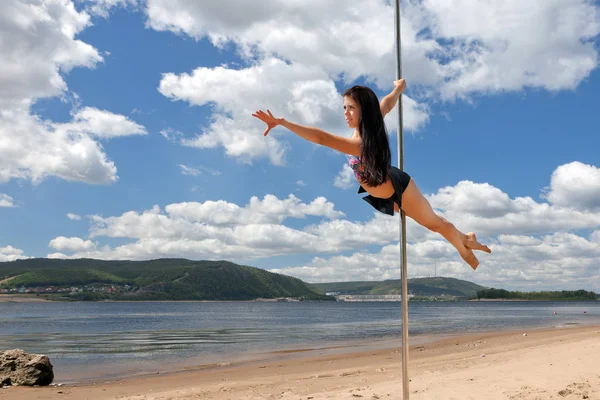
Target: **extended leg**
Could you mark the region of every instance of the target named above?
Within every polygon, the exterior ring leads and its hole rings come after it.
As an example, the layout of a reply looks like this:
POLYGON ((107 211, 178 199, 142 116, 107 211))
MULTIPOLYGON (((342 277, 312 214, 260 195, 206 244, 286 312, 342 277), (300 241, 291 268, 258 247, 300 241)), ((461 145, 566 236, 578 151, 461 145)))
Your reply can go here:
POLYGON ((402 208, 408 216, 421 225, 432 231, 439 233, 455 247, 463 259, 475 270, 479 263, 472 250, 481 250, 490 253, 491 251, 488 247, 477 242, 475 234, 469 233, 466 235, 461 232, 451 223, 442 217, 436 214, 429 203, 420 192, 417 186, 412 179, 402 196, 402 208))

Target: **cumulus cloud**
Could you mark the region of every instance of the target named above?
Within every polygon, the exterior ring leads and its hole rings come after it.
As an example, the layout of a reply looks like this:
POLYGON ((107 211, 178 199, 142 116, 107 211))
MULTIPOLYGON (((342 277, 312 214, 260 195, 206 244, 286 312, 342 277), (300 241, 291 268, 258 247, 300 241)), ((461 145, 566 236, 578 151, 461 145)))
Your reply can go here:
POLYGON ((593 229, 600 225, 600 213, 583 211, 576 208, 537 202, 530 197, 519 197, 511 199, 504 192, 488 184, 476 183, 468 181, 461 181, 456 186, 439 189, 437 193, 427 196, 433 207, 440 210, 449 220, 457 221, 457 225, 461 230, 479 232, 485 235, 495 235, 504 233, 525 234, 536 234, 587 229, 593 229))
POLYGON ((265 125, 251 115, 258 108, 269 109, 275 114, 306 124, 320 124, 322 128, 338 132, 342 127, 343 120, 342 101, 340 94, 336 90, 335 85, 320 68, 291 65, 279 59, 269 58, 254 66, 236 70, 223 67, 208 68, 202 67, 195 70, 190 74, 185 73, 178 75, 171 73, 164 74, 160 82, 159 91, 164 95, 174 100, 181 100, 197 106, 210 105, 214 111, 211 124, 194 138, 181 138, 181 143, 189 147, 206 148, 224 147, 227 154, 249 163, 255 158, 266 157, 274 164, 279 165, 284 163, 285 144, 280 141, 276 129, 266 138, 261 134, 265 125))
POLYGON ((55 124, 55 128, 57 132, 79 133, 87 133, 101 139, 106 139, 123 136, 136 135, 143 135, 147 134, 146 129, 142 126, 132 121, 125 116, 116 114, 105 110, 101 110, 91 107, 86 107, 74 113, 72 123, 55 124))
POLYGON ((92 250, 96 248, 96 244, 89 240, 84 240, 80 238, 76 237, 71 237, 69 238, 62 236, 50 240, 49 246, 57 250, 62 251, 68 251, 79 252, 88 251, 92 250))
POLYGON ((0 207, 14 207, 14 201, 12 197, 6 194, 2 193, 0 193, 0 207))
POLYGON ((9 245, 9 246, 4 247, 0 247, 0 262, 5 262, 12 261, 29 258, 29 257, 25 256, 23 250, 15 248, 9 245))
MULTIPOLYGON (((191 73, 174 74, 170 73, 163 74, 158 91, 171 99, 184 101, 197 106, 210 106, 213 110, 212 123, 194 138, 182 137, 172 130, 163 130, 162 135, 166 138, 190 147, 209 148, 224 147, 227 154, 250 163, 254 158, 267 157, 275 165, 283 164, 286 150, 285 140, 279 133, 292 134, 282 128, 276 128, 267 138, 263 137, 264 124, 251 115, 258 108, 269 109, 276 115, 307 125, 316 126, 339 135, 348 136, 348 131, 343 118, 343 100, 334 83, 321 68, 288 63, 276 58, 268 58, 255 65, 240 69, 231 69, 220 66, 213 68, 199 67, 191 73)), ((428 108, 405 96, 404 101, 407 116, 404 125, 407 129, 414 129, 428 121, 428 108)), ((396 126, 397 110, 385 119, 392 131, 396 126)))
POLYGON ((77 112, 70 123, 57 124, 32 114, 30 107, 39 99, 68 95, 68 87, 62 76, 77 67, 92 68, 105 61, 96 48, 76 38, 78 34, 90 25, 90 16, 85 12, 78 12, 71 1, 44 2, 37 0, 26 2, 8 0, 2 3, 0 26, 4 39, 0 44, 0 52, 3 56, 3 62, 0 68, 0 182, 16 179, 30 179, 36 183, 48 176, 55 176, 63 179, 91 183, 110 183, 117 180, 116 167, 91 135, 101 138, 144 133, 144 128, 122 116, 103 110, 87 107, 77 112))
MULTIPOLYGON (((525 4, 518 0, 498 2, 427 0, 404 2, 402 13, 402 35, 404 73, 409 82, 422 85, 448 99, 480 92, 494 92, 534 87, 552 90, 573 88, 597 66, 597 51, 591 41, 600 31, 599 8, 589 0, 533 0, 525 4)), ((390 85, 395 73, 394 17, 393 4, 385 1, 357 0, 350 5, 343 0, 334 0, 324 3, 318 0, 308 0, 300 4, 283 0, 270 0, 259 9, 248 3, 226 0, 197 7, 195 0, 147 0, 148 26, 158 31, 170 31, 199 39, 207 37, 216 47, 235 42, 241 54, 247 58, 275 54, 284 59, 307 65, 320 65, 333 77, 344 77, 347 83, 363 75, 381 87, 390 85)))
POLYGON ((10 112, 0 111, 0 182, 5 182, 12 179, 31 179, 34 183, 38 183, 48 176, 55 176, 66 180, 100 184, 112 183, 117 180, 116 167, 103 151, 99 143, 86 134, 53 130, 49 123, 31 115, 26 112, 10 112))
POLYGON ((344 164, 342 168, 334 179, 334 186, 343 189, 349 189, 357 186, 357 182, 353 172, 349 165, 344 164))
POLYGON ((600 168, 578 162, 573 162, 568 164, 562 165, 555 170, 552 175, 549 190, 546 197, 553 205, 581 210, 589 210, 600 211, 600 168))
MULTIPOLYGON (((285 146, 273 134, 267 141, 257 134, 256 122, 249 117, 250 107, 265 107, 303 123, 341 131, 344 121, 335 112, 340 102, 333 83, 339 81, 348 84, 361 77, 380 90, 388 90, 395 75, 394 13, 392 4, 384 1, 357 0, 350 5, 342 0, 327 1, 308 0, 301 5, 283 0, 269 0, 260 10, 247 3, 229 0, 198 7, 194 0, 148 0, 146 4, 147 26, 159 31, 170 31, 199 40, 207 37, 219 49, 233 42, 250 67, 239 69, 223 66, 197 69, 191 74, 165 74, 158 89, 166 96, 198 105, 212 105, 213 111, 212 124, 193 139, 183 141, 186 145, 203 148, 225 147, 227 154, 246 162, 261 157, 268 157, 274 165, 284 163, 285 146)), ((490 3, 462 0, 448 4, 442 0, 404 2, 402 14, 404 76, 408 79, 410 97, 403 95, 404 125, 407 131, 414 131, 428 122, 431 114, 429 104, 440 100, 470 99, 474 94, 516 91, 530 87, 550 90, 573 89, 598 65, 598 53, 591 40, 600 33, 599 7, 586 0, 534 0, 524 5, 518 0, 490 3)), ((396 108, 387 119, 392 131, 396 129, 397 113, 396 108)))
POLYGON ((482 2, 474 0, 461 0, 450 3, 443 0, 426 0, 422 5, 434 38, 449 40, 450 44, 441 48, 438 53, 440 60, 450 57, 448 61, 440 65, 445 81, 440 90, 444 98, 462 97, 474 93, 489 93, 520 90, 526 87, 542 88, 551 91, 575 88, 598 65, 598 53, 591 39, 600 33, 599 7, 589 0, 537 0, 524 3, 518 0, 510 0, 499 2, 482 2))
MULTIPOLYGON (((373 210, 373 217, 363 222, 351 221, 323 196, 306 203, 292 194, 283 199, 268 195, 261 199, 254 197, 244 206, 222 201, 188 202, 168 204, 162 209, 158 206, 142 212, 128 211, 119 216, 92 216, 89 236, 98 240, 103 237, 130 239, 129 243, 114 247, 97 245, 89 240, 62 237, 54 239, 51 246, 60 251, 55 257, 88 257, 104 259, 145 259, 163 257, 185 257, 195 259, 226 259, 245 263, 264 258, 302 254, 317 254, 309 264, 283 266, 273 271, 298 277, 310 282, 348 280, 377 280, 399 278, 398 216, 391 217, 373 210), (303 225, 297 223, 309 217, 322 218, 303 225), (293 227, 287 222, 294 218, 293 227)), ((407 230, 409 273, 411 277, 432 275, 435 267, 439 275, 471 280, 490 286, 505 286, 518 280, 523 287, 551 287, 559 280, 568 280, 572 286, 589 285, 600 280, 596 261, 600 255, 600 210, 580 210, 537 201, 529 197, 510 198, 506 193, 488 184, 464 181, 427 196, 436 210, 464 231, 475 231, 481 240, 492 248, 492 255, 479 253, 481 264, 475 275, 459 256, 455 249, 438 234, 430 232, 407 217, 407 230)))
POLYGON ((469 181, 461 181, 456 186, 439 189, 437 193, 430 196, 429 200, 435 208, 440 208, 446 210, 455 210, 480 216, 486 218, 493 218, 505 216, 506 214, 517 211, 524 210, 524 205, 520 206, 511 200, 508 195, 504 193, 499 189, 492 186, 486 183, 482 184, 469 181))
MULTIPOLYGON (((594 290, 600 281, 600 271, 597 266, 597 260, 600 255, 600 246, 591 239, 568 233, 556 233, 538 238, 518 235, 501 235, 493 246, 493 253, 480 256, 481 265, 475 273, 467 265, 460 261, 454 249, 447 242, 438 240, 407 244, 408 278, 433 276, 436 271, 439 276, 451 277, 473 281, 485 286, 509 288, 513 290, 568 289, 581 289, 594 290)), ((309 264, 275 269, 271 271, 297 277, 308 282, 321 282, 367 280, 400 279, 399 245, 383 246, 379 252, 358 251, 347 256, 334 256, 329 258, 315 257, 309 264)))
POLYGON ((78 215, 73 213, 68 213, 67 216, 70 220, 81 220, 81 216, 78 215))

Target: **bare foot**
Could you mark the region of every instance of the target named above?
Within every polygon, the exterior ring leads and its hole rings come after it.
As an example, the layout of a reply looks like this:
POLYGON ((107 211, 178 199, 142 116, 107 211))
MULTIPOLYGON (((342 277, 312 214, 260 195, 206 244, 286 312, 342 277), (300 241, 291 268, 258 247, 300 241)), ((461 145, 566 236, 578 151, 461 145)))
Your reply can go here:
POLYGON ((479 243, 477 240, 476 235, 472 232, 468 232, 463 240, 463 245, 469 249, 484 251, 484 252, 491 253, 491 249, 487 246, 479 243))
POLYGON ((459 253, 465 262, 470 265, 473 270, 476 270, 479 264, 479 262, 477 258, 474 254, 472 250, 468 248, 463 252, 459 252, 459 253))

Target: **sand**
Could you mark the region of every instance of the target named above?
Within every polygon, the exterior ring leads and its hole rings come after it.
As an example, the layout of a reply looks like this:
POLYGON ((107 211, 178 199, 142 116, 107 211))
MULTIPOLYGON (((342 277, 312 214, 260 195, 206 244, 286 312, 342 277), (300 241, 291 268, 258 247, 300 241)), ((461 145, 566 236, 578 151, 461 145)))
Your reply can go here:
MULTIPOLYGON (((464 335, 411 346, 409 359, 410 399, 474 399, 483 400, 506 399, 583 399, 600 400, 600 326, 575 327, 464 335)), ((257 399, 297 399, 308 400, 331 399, 402 399, 402 372, 401 353, 397 347, 372 350, 305 356, 267 362, 246 362, 233 365, 201 367, 185 371, 75 386, 29 388, 15 387, 0 390, 0 400, 67 399, 175 400, 192 399, 238 400, 257 399)))
POLYGON ((0 303, 5 303, 9 302, 16 303, 44 302, 50 301, 44 298, 35 295, 15 294, 0 294, 0 303))

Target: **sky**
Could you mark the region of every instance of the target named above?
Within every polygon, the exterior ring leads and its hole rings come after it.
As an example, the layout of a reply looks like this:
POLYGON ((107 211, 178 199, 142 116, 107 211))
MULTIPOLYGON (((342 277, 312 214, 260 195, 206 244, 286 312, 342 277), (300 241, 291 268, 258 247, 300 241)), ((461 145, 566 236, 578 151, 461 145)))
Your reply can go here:
MULTIPOLYGON (((250 115, 258 109, 270 109, 275 116, 347 137, 352 136, 344 121, 342 92, 356 83, 370 86, 381 99, 391 90, 397 74, 393 3, 377 0, 262 0, 203 0, 2 0, 0 12, 0 262, 36 257, 146 260, 160 258, 186 258, 194 260, 226 260, 316 282, 400 279, 399 216, 381 214, 364 202, 343 154, 306 141, 280 126, 264 137, 264 124, 250 115)), ((590 0, 506 0, 491 2, 472 0, 402 0, 402 67, 408 88, 402 97, 403 115, 404 167, 436 211, 465 232, 474 231, 493 254, 477 253, 481 264, 475 272, 462 261, 455 249, 440 236, 407 219, 408 277, 447 276, 510 290, 600 290, 600 136, 598 131, 599 93, 600 5, 590 0)), ((386 117, 394 166, 398 164, 398 108, 386 117)))

